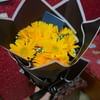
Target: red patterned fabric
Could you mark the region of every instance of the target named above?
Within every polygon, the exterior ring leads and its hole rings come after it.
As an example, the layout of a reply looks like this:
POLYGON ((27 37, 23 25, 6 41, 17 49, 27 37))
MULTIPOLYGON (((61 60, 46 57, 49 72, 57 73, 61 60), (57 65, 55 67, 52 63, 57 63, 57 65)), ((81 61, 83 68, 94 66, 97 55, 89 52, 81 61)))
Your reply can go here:
POLYGON ((12 17, 16 9, 16 8, 19 4, 21 0, 9 0, 9 2, 1 4, 0 5, 0 13, 7 13, 8 17, 12 17))
POLYGON ((88 59, 89 60, 89 64, 86 70, 87 73, 91 75, 90 76, 94 77, 98 79, 100 79, 100 33, 95 39, 88 49, 84 55, 84 57, 88 59))
POLYGON ((33 83, 30 83, 27 77, 19 72, 19 67, 15 60, 13 59, 12 58, 7 50, 0 46, 0 96, 2 96, 3 100, 22 100, 28 96, 32 95, 33 91, 34 93, 34 88, 32 84, 33 83))
POLYGON ((47 0, 48 3, 53 6, 63 0, 47 0))
POLYGON ((83 6, 84 11, 86 16, 86 19, 89 20, 96 19, 94 18, 100 17, 100 0, 81 0, 81 2, 83 6))

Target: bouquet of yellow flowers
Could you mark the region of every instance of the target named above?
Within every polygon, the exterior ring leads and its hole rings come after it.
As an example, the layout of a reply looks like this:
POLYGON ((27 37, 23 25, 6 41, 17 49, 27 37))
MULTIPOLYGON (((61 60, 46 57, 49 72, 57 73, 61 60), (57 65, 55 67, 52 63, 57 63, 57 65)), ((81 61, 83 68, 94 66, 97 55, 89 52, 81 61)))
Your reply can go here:
MULTIPOLYGON (((81 11, 79 6, 77 0, 69 0, 68 3, 63 0, 64 6, 61 2, 62 5, 52 6, 48 4, 47 0, 26 0, 25 4, 24 5, 19 13, 13 21, 7 20, 0 20, 0 45, 2 45, 10 50, 10 55, 16 62, 19 66, 20 67, 19 71, 24 71, 24 74, 33 81, 33 83, 40 87, 40 89, 39 94, 41 91, 44 92, 57 93, 61 88, 64 84, 68 84, 68 87, 72 86, 73 82, 77 82, 77 80, 82 72, 85 68, 88 63, 88 62, 81 58, 82 54, 84 53, 88 46, 96 35, 97 31, 100 27, 100 18, 90 21, 84 21, 83 16, 82 18, 83 13, 79 12, 81 11), (9 44, 10 44, 10 48, 9 49, 9 44), (39 9, 37 8, 39 5, 39 9), (33 23, 30 25, 28 24, 33 23)), ((35 100, 41 100, 39 99, 41 98, 37 99, 35 100)))
POLYGON ((65 66, 69 65, 71 61, 70 62, 70 57, 73 58, 77 57, 76 56, 76 52, 75 49, 78 48, 79 48, 78 41, 78 39, 75 34, 72 30, 66 27, 59 29, 58 26, 53 24, 47 23, 43 21, 35 21, 29 26, 19 31, 17 35, 16 40, 14 44, 10 44, 10 51, 20 56, 28 61, 32 63, 33 66, 38 67, 42 66, 43 64, 47 64, 53 61, 57 61, 65 66))

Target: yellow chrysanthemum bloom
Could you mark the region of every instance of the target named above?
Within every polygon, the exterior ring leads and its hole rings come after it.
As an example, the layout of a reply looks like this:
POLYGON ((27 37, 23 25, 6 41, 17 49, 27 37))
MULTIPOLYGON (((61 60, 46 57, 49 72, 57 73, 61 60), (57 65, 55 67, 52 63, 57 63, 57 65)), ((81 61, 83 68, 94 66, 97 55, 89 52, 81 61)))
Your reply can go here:
POLYGON ((44 64, 47 64, 51 62, 51 61, 55 61, 55 60, 65 65, 70 64, 70 56, 74 58, 75 56, 76 58, 76 53, 75 49, 80 47, 79 46, 75 44, 78 43, 78 40, 76 36, 72 30, 66 27, 60 30, 58 28, 56 25, 46 23, 46 22, 41 21, 38 21, 34 22, 30 25, 18 32, 17 37, 15 43, 16 44, 10 44, 10 50, 15 53, 24 58, 27 60, 31 60, 34 66, 39 67, 44 64))
POLYGON ((22 57, 27 60, 29 60, 33 58, 35 53, 36 53, 36 52, 33 47, 34 46, 31 46, 35 44, 31 41, 26 43, 24 40, 20 39, 16 40, 15 44, 10 44, 10 49, 11 47, 10 51, 22 57))
POLYGON ((70 55, 70 56, 75 57, 76 57, 76 54, 75 49, 80 47, 78 46, 80 45, 77 45, 75 44, 79 42, 77 37, 76 36, 73 31, 68 28, 65 28, 61 30, 59 35, 63 35, 65 37, 63 38, 65 43, 67 43, 68 48, 67 49, 67 50, 70 55))

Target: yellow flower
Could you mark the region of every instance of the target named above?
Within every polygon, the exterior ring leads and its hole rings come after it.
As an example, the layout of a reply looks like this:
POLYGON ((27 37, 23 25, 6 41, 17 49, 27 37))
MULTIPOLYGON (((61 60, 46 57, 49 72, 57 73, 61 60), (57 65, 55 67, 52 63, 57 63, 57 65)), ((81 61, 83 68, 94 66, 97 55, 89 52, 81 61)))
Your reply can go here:
POLYGON ((76 57, 76 53, 75 49, 80 47, 78 46, 80 45, 77 45, 75 44, 79 42, 77 37, 76 36, 73 31, 68 28, 63 28, 65 29, 62 29, 59 35, 63 35, 65 37, 63 39, 65 40, 65 44, 66 42, 68 47, 67 50, 69 52, 70 56, 75 57, 76 57))
POLYGON ((51 54, 45 53, 38 53, 34 59, 32 60, 33 64, 35 67, 39 67, 45 64, 47 64, 51 62, 53 60, 49 58, 49 55, 51 54))
POLYGON ((16 40, 15 44, 10 44, 10 48, 12 48, 9 50, 16 54, 22 57, 27 60, 29 60, 34 57, 34 55, 36 51, 34 50, 32 45, 35 45, 31 42, 33 41, 31 41, 27 43, 26 44, 23 40, 17 39, 19 40, 16 40))
POLYGON ((42 65, 50 63, 51 61, 55 61, 55 60, 65 65, 70 64, 70 56, 74 57, 72 58, 76 57, 76 53, 75 49, 80 47, 77 45, 76 45, 78 42, 78 40, 76 36, 73 31, 66 27, 59 30, 57 26, 52 24, 49 24, 45 22, 41 21, 37 21, 35 22, 34 22, 30 25, 18 32, 17 37, 15 43, 16 44, 10 44, 11 51, 26 59, 27 60, 31 60, 34 66, 39 67, 42 65))

